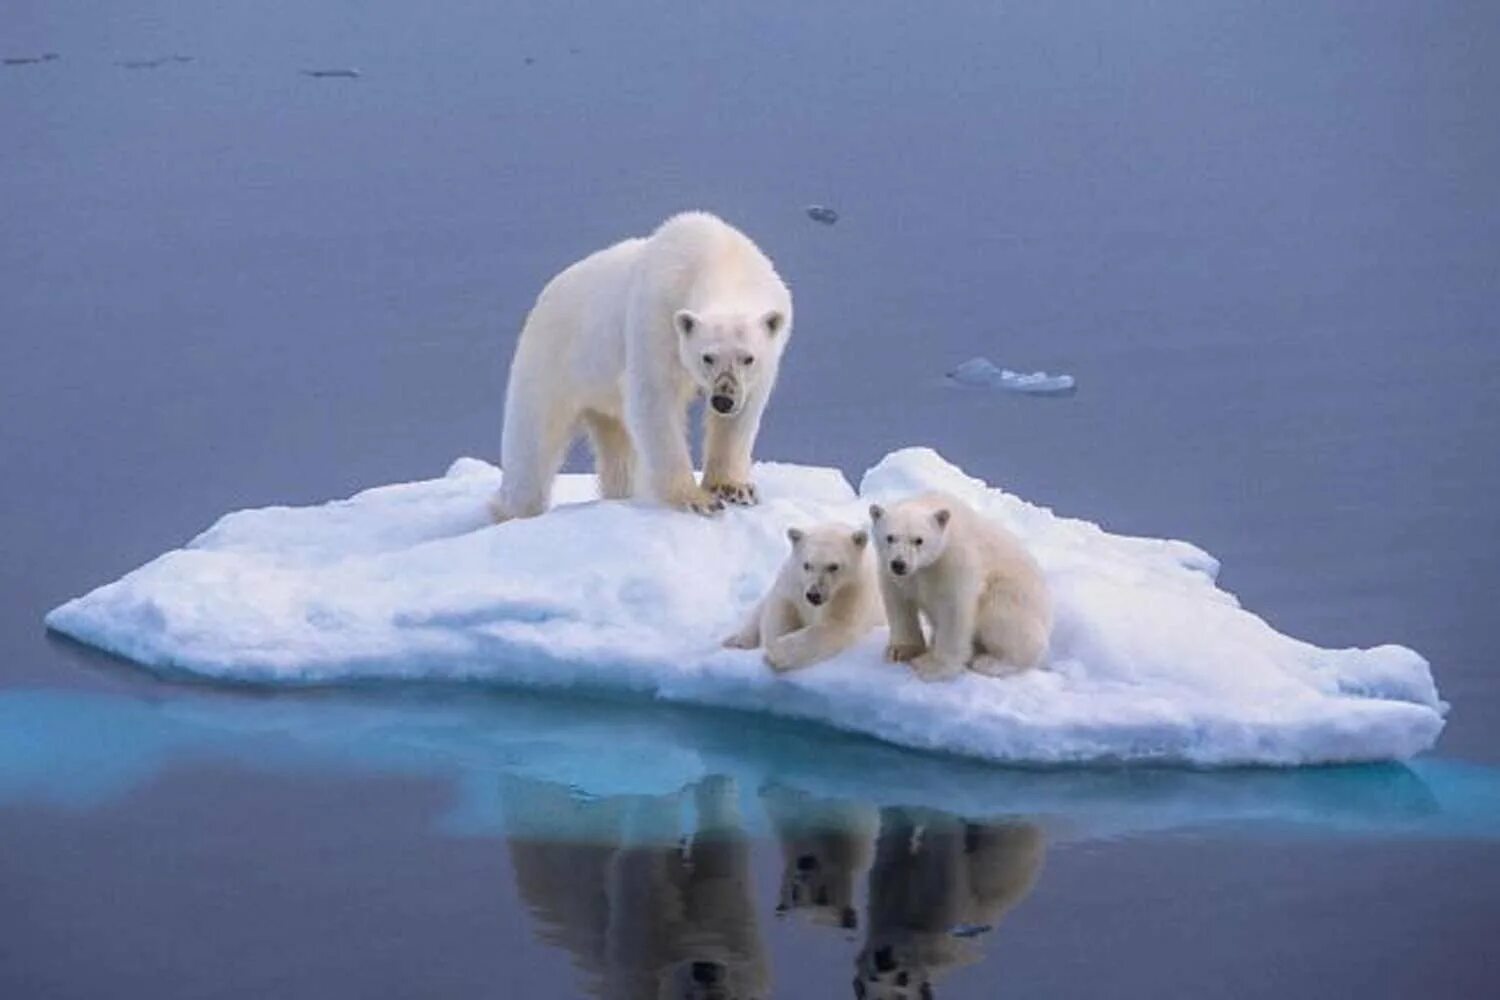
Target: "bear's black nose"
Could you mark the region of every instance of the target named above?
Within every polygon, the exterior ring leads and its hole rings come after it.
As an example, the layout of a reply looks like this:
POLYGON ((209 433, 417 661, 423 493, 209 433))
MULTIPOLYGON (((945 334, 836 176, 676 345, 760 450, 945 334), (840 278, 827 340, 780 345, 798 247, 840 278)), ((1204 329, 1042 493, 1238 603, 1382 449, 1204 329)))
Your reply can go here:
POLYGON ((810 854, 805 854, 798 857, 796 861, 796 868, 800 871, 811 871, 818 868, 818 861, 816 857, 810 854))
POLYGON ((907 570, 907 565, 905 561, 901 559, 893 559, 890 565, 892 572, 896 575, 904 575, 907 570))
POLYGON ((819 606, 823 601, 823 596, 819 593, 815 591, 808 591, 805 595, 808 602, 814 606, 819 606))
POLYGON ((721 413, 727 413, 731 411, 734 405, 734 401, 731 397, 724 395, 714 395, 711 400, 711 404, 715 410, 721 413))

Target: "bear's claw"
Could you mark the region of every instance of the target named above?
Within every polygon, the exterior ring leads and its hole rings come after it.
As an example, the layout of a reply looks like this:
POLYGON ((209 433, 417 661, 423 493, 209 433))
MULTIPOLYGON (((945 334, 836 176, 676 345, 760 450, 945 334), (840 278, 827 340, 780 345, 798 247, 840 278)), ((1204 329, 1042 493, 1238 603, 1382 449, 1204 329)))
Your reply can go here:
POLYGON ((891 643, 885 649, 885 659, 889 662, 908 662, 917 658, 925 653, 925 647, 919 644, 903 644, 891 643))
POLYGON ((758 491, 753 483, 712 483, 705 487, 709 492, 724 502, 738 506, 753 506, 759 503, 758 491))

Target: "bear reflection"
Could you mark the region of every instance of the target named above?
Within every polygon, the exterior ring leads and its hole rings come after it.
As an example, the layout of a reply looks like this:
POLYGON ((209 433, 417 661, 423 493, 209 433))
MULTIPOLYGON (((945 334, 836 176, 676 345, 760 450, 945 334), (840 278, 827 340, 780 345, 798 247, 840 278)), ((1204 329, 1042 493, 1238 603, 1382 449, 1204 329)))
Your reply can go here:
POLYGON ((862 1000, 934 997, 934 983, 949 970, 981 958, 979 937, 1025 896, 1034 881, 1045 851, 1041 828, 1026 822, 973 822, 932 810, 899 808, 882 810, 873 866, 869 874, 866 939, 855 961, 854 995, 862 1000))
POLYGON ((772 785, 761 790, 761 801, 782 849, 783 867, 776 910, 778 914, 796 913, 816 923, 851 929, 859 925, 855 897, 860 880, 871 865, 880 815, 874 806, 854 802, 819 798, 788 787, 772 785))
POLYGON ((544 836, 513 833, 508 843, 520 894, 541 922, 541 937, 570 951, 588 979, 592 993, 607 1000, 761 1000, 769 996, 769 968, 755 917, 749 882, 749 846, 743 831, 734 782, 725 778, 709 778, 677 794, 658 796, 617 796, 581 801, 562 786, 513 779, 506 782, 507 814, 542 818, 550 825, 544 836), (695 817, 684 837, 682 817, 690 806, 695 817))

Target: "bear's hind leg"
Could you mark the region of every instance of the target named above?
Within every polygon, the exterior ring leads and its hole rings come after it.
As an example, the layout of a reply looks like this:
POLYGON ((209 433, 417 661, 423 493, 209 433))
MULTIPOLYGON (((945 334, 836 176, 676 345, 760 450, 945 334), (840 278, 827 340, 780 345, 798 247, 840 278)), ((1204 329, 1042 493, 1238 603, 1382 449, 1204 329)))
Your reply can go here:
POLYGON ((1048 643, 1046 631, 1030 619, 1023 609, 1006 602, 1004 598, 987 596, 980 606, 975 638, 976 655, 972 664, 974 671, 992 676, 1005 676, 1022 672, 1038 665, 1044 656, 1048 643))
POLYGON ((596 471, 601 496, 605 499, 626 499, 634 494, 635 453, 629 434, 621 420, 593 411, 587 411, 583 418, 595 456, 596 471))
POLYGON ((541 515, 550 505, 552 485, 562 466, 577 429, 577 415, 552 400, 538 401, 508 398, 502 437, 502 482, 489 507, 496 523, 541 515))

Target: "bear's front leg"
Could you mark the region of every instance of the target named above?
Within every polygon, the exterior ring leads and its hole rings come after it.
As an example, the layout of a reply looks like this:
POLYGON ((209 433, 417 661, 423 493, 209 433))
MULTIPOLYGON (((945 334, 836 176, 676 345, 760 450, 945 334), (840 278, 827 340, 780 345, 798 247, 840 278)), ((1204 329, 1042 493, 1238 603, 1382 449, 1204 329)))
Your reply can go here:
POLYGON ((794 670, 809 666, 835 656, 850 644, 851 640, 848 630, 814 625, 788 634, 767 644, 765 658, 768 665, 779 672, 794 670))
POLYGON ((727 503, 749 507, 759 502, 758 492, 750 479, 753 450, 766 400, 765 395, 758 393, 747 400, 741 411, 733 416, 722 416, 705 407, 704 467, 703 488, 727 503))
POLYGON ((933 628, 930 651, 912 660, 913 669, 923 681, 937 681, 955 678, 965 671, 973 654, 974 640, 975 602, 973 597, 961 590, 957 593, 942 595, 929 610, 933 628))
POLYGON ((890 629, 889 640, 884 657, 891 662, 907 662, 922 654, 926 649, 916 602, 892 581, 882 569, 879 576, 881 593, 890 629))
POLYGON ((646 379, 628 382, 626 402, 626 423, 643 467, 646 480, 655 499, 675 508, 709 516, 721 513, 724 502, 698 485, 694 478, 686 431, 686 407, 674 388, 646 379))

